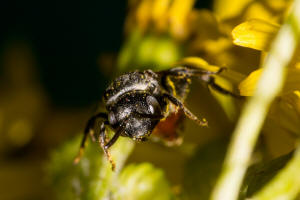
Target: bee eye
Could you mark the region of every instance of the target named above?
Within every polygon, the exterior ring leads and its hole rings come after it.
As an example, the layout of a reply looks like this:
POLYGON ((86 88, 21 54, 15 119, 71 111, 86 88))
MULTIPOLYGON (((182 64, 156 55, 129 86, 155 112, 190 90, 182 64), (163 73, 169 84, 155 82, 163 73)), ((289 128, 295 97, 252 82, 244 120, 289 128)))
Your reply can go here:
POLYGON ((160 105, 156 99, 155 97, 151 96, 147 96, 146 99, 146 101, 148 105, 148 111, 152 114, 161 114, 161 109, 160 105))
POLYGON ((116 123, 117 121, 114 113, 113 112, 109 112, 108 116, 108 120, 111 125, 117 124, 116 123))

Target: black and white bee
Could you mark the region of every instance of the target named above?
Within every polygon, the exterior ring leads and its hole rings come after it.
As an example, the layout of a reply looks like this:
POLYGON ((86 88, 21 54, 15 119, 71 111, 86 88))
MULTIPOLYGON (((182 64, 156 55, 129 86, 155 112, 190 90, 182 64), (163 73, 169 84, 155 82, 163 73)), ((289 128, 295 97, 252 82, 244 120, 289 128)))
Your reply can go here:
POLYGON ((90 135, 93 141, 99 142, 105 154, 114 166, 108 150, 117 140, 120 136, 127 137, 137 141, 145 141, 150 135, 159 122, 171 115, 179 109, 189 118, 201 126, 207 126, 207 121, 196 117, 183 103, 188 93, 192 77, 198 77, 203 81, 214 88, 223 93, 235 96, 215 83, 213 75, 221 72, 222 68, 217 72, 206 71, 202 69, 191 67, 181 66, 162 71, 154 72, 150 70, 129 72, 118 77, 108 86, 103 96, 103 102, 107 112, 101 112, 91 117, 87 123, 78 156, 76 157, 75 162, 79 161, 82 155, 88 135, 90 135), (109 128, 114 131, 114 136, 106 143, 106 129, 109 128), (101 118, 102 120, 100 127, 100 133, 95 134, 95 122, 101 118))

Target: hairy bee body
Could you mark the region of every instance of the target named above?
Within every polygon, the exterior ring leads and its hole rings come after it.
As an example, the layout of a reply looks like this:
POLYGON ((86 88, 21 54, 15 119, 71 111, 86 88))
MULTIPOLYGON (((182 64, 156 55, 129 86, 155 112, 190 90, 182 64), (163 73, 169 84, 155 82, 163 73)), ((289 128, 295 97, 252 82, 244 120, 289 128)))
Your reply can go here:
POLYGON ((136 140, 145 140, 147 135, 148 137, 154 128, 159 122, 160 120, 168 115, 167 110, 167 102, 163 97, 163 93, 167 90, 161 86, 161 77, 157 74, 150 70, 147 70, 142 72, 137 71, 128 73, 120 76, 111 83, 106 90, 103 97, 107 112, 108 112, 108 121, 112 128, 116 130, 120 125, 124 129, 121 134, 122 136, 126 136, 136 140))
MULTIPOLYGON (((167 121, 163 120, 170 117, 176 120, 180 119, 174 115, 178 111, 197 123, 202 126, 206 126, 208 122, 204 119, 199 119, 190 111, 185 107, 183 103, 189 91, 189 87, 192 77, 198 77, 203 81, 215 88, 224 93, 229 93, 216 84, 211 76, 214 72, 207 71, 191 67, 176 67, 168 70, 154 72, 150 70, 129 72, 118 77, 108 86, 103 96, 103 103, 105 104, 106 112, 97 114, 90 118, 86 127, 79 154, 76 160, 78 162, 82 154, 87 136, 90 135, 94 141, 99 141, 103 149, 109 160, 113 163, 108 150, 117 140, 119 136, 123 136, 131 138, 138 141, 145 141, 158 124, 162 126, 169 126, 170 123, 158 123, 167 121), (101 118, 102 122, 100 128, 100 133, 95 136, 94 128, 96 120, 101 118), (107 143, 106 139, 106 128, 108 127, 116 133, 107 143)), ((178 124, 174 120, 171 124, 178 124)))

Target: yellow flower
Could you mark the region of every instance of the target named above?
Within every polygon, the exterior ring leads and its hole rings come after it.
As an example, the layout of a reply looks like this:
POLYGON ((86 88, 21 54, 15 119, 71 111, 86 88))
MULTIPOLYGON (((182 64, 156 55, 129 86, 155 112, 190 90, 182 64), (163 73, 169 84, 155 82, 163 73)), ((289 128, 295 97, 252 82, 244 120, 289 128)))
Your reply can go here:
POLYGON ((188 34, 188 26, 187 22, 194 4, 195 0, 142 0, 130 5, 131 9, 126 21, 127 29, 134 29, 134 27, 137 27, 144 32, 150 29, 156 32, 169 32, 174 38, 181 39, 186 38, 188 34))
MULTIPOLYGON (((158 69, 169 68, 170 66, 184 64, 195 65, 205 70, 215 71, 223 67, 230 69, 220 75, 216 76, 216 81, 223 87, 229 90, 235 91, 244 96, 251 96, 256 86, 256 83, 261 73, 261 69, 258 69, 268 52, 272 41, 278 31, 283 20, 290 6, 291 0, 279 0, 275 1, 269 0, 260 1, 250 0, 233 1, 223 0, 216 0, 214 4, 214 11, 200 10, 193 8, 195 0, 138 0, 129 6, 130 11, 126 20, 127 27, 128 39, 123 48, 119 57, 119 66, 122 66, 122 70, 126 70, 133 69, 127 67, 144 67, 158 69)), ((290 67, 294 69, 288 69, 287 81, 280 97, 281 101, 285 102, 287 98, 283 98, 300 89, 298 84, 299 70, 296 66, 299 61, 300 56, 295 55, 290 67)), ((230 119, 235 119, 236 110, 234 100, 211 91, 220 103, 230 119)), ((275 103, 271 108, 277 108, 275 103)))
POLYGON ((214 0, 214 11, 217 16, 223 21, 234 21, 238 23, 244 21, 255 18, 276 23, 281 23, 287 11, 287 9, 290 5, 292 1, 290 0, 266 0, 262 1, 252 0, 214 0))
MULTIPOLYGON (((299 127, 300 115, 299 107, 300 103, 299 93, 300 89, 300 46, 299 44, 292 59, 290 60, 289 65, 286 69, 286 79, 279 95, 272 104, 263 130, 265 134, 264 134, 268 148, 273 155, 283 154, 281 152, 289 152, 294 146, 293 144, 295 137, 300 135, 299 127)), ((236 45, 257 50, 261 53, 261 64, 263 63, 269 52, 273 39, 279 30, 281 21, 277 20, 278 25, 272 20, 265 18, 264 20, 260 19, 252 19, 244 21, 235 27, 232 32, 233 42, 236 45)), ((257 86, 257 83, 262 73, 262 69, 253 69, 242 82, 241 81, 238 87, 241 95, 246 96, 252 96, 257 86)), ((284 4, 276 3, 273 4, 275 10, 280 10, 284 8, 286 9, 280 13, 283 18, 290 5, 290 1, 288 1, 284 4)), ((261 67, 258 64, 256 67, 261 67)))

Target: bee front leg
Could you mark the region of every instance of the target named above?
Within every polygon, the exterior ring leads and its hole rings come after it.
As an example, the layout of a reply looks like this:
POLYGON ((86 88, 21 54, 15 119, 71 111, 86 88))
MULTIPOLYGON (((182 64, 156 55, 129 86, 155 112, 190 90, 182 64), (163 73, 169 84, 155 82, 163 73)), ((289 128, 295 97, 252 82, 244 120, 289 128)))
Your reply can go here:
POLYGON ((79 152, 75 159, 74 158, 74 163, 77 164, 80 160, 83 155, 84 149, 85 149, 86 141, 88 137, 89 134, 93 141, 95 141, 96 140, 94 136, 95 131, 94 130, 95 123, 97 119, 101 118, 107 121, 107 114, 105 113, 98 113, 89 119, 85 128, 84 133, 83 139, 82 139, 79 152))
POLYGON ((182 102, 172 95, 168 93, 164 93, 163 96, 173 103, 173 104, 177 106, 183 111, 186 116, 197 123, 198 125, 203 126, 207 126, 208 124, 206 120, 206 119, 203 118, 202 120, 198 119, 198 117, 193 114, 188 108, 186 108, 182 102))
POLYGON ((98 139, 98 141, 100 145, 103 150, 105 155, 111 164, 112 166, 112 170, 114 170, 116 166, 115 162, 113 160, 109 151, 108 150, 117 140, 121 134, 123 130, 121 127, 119 128, 112 138, 107 144, 106 141, 106 131, 105 124, 103 121, 100 126, 100 133, 98 139))

